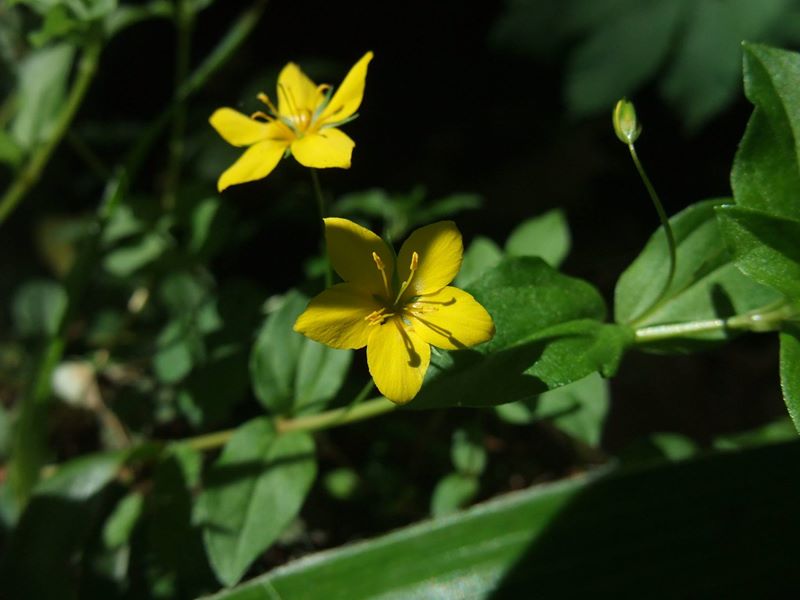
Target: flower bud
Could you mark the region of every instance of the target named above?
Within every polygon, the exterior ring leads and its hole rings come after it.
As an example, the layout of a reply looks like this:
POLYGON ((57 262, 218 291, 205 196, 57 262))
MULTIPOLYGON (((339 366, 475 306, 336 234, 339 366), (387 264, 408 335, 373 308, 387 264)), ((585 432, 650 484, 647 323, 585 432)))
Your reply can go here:
POLYGON ((615 132, 619 140, 627 145, 632 144, 636 141, 641 132, 641 127, 638 122, 634 106, 631 102, 624 98, 618 101, 614 109, 612 119, 615 132))

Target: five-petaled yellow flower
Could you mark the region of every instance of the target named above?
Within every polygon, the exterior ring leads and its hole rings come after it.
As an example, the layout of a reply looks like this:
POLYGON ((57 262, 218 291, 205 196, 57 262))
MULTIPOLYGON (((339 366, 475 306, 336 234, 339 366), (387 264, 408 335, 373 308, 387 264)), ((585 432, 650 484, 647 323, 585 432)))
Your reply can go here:
POLYGON ((353 119, 362 101, 368 64, 374 55, 368 51, 351 69, 335 93, 330 85, 324 84, 317 86, 293 63, 286 64, 279 75, 277 90, 277 108, 263 92, 257 96, 267 106, 267 112, 257 112, 249 117, 231 108, 219 108, 210 118, 210 123, 227 142, 235 146, 249 147, 236 162, 221 175, 218 181, 218 190, 222 191, 229 186, 264 178, 273 170, 282 157, 290 153, 304 166, 315 168, 349 168, 354 141, 336 127, 353 119))
POLYGON ((380 392, 395 403, 407 403, 418 393, 430 361, 430 345, 449 350, 461 349, 487 341, 495 334, 491 316, 470 294, 449 285, 460 269, 463 251, 461 234, 453 222, 443 221, 417 229, 407 239, 396 258, 385 242, 371 231, 346 219, 325 218, 325 227, 328 252, 333 266, 344 282, 333 286, 312 299, 306 309, 297 319, 294 329, 314 340, 335 348, 358 349, 366 346, 369 370, 380 392))

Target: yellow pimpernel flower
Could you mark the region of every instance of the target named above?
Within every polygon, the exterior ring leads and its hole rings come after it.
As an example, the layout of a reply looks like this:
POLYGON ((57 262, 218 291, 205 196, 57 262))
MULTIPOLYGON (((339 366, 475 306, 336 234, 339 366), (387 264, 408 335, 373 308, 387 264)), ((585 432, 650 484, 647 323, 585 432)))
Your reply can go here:
POLYGON ((335 285, 313 298, 295 323, 294 329, 312 339, 335 348, 358 349, 366 346, 369 370, 380 392, 395 403, 407 403, 419 392, 430 361, 430 345, 449 350, 461 349, 487 341, 495 334, 491 316, 469 293, 448 285, 460 270, 463 251, 461 234, 453 222, 443 221, 417 229, 407 239, 396 258, 385 242, 368 229, 343 218, 325 218, 325 228, 328 251, 333 267, 345 282, 335 285))
POLYGON ((266 106, 267 112, 258 111, 249 117, 231 108, 219 108, 210 118, 210 123, 227 142, 235 146, 248 148, 237 161, 222 174, 218 181, 218 190, 222 191, 229 186, 264 178, 274 169, 282 157, 290 153, 304 166, 315 168, 349 168, 355 142, 337 127, 353 119, 362 101, 368 64, 374 55, 368 51, 351 69, 336 92, 327 84, 315 85, 294 62, 287 64, 279 74, 277 89, 277 107, 264 92, 257 96, 266 106))

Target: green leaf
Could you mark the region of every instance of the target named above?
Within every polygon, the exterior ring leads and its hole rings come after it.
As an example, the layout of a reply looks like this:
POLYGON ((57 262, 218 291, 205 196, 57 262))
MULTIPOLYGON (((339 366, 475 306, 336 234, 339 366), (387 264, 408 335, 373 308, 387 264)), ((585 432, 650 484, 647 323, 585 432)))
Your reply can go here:
POLYGON ((713 449, 723 451, 737 451, 748 448, 769 444, 782 443, 796 439, 798 432, 791 418, 785 417, 752 430, 715 437, 712 443, 713 449))
POLYGON ((18 333, 23 337, 49 336, 55 334, 67 305, 67 296, 63 287, 56 282, 45 280, 34 280, 26 283, 16 290, 12 302, 12 315, 15 327, 18 333))
MULTIPOLYGON (((724 243, 714 209, 721 204, 722 200, 708 200, 690 206, 670 219, 677 246, 677 268, 671 285, 663 299, 657 305, 652 306, 660 294, 668 276, 669 256, 663 228, 659 228, 650 239, 642 252, 619 278, 615 291, 615 319, 622 323, 635 323, 641 326, 727 317, 767 305, 778 298, 774 292, 742 275, 736 267, 724 243)), ((670 342, 671 349, 692 348, 696 342, 670 342)), ((720 332, 703 337, 709 340, 725 339, 728 333, 720 332)))
POLYGON ((267 409, 280 414, 321 410, 327 401, 333 398, 343 383, 352 359, 351 351, 333 349, 308 339, 293 330, 294 322, 307 305, 308 297, 293 289, 286 296, 281 306, 267 318, 258 335, 250 356, 250 374, 256 396, 267 409))
POLYGON ((497 266, 503 257, 503 252, 495 242, 488 238, 481 236, 477 236, 471 243, 465 252, 463 258, 461 268, 455 280, 454 285, 461 288, 467 287, 473 283, 485 273, 497 266))
POLYGON ((214 348, 203 364, 190 366, 192 370, 181 387, 178 397, 179 405, 189 421, 196 428, 203 429, 220 425, 229 415, 234 406, 249 397, 250 383, 247 365, 247 351, 239 345, 227 345, 214 348))
POLYGON ((465 210, 479 209, 482 203, 481 198, 478 194, 459 193, 461 194, 453 194, 437 200, 429 201, 411 213, 409 226, 419 226, 450 217, 465 210))
POLYGON ((430 512, 433 517, 439 517, 456 512, 475 498, 479 490, 479 483, 475 475, 467 475, 460 473, 451 473, 440 480, 435 487, 431 500, 430 512))
POLYGON ((317 411, 322 409, 327 401, 333 398, 344 382, 348 370, 352 361, 353 353, 349 351, 331 348, 319 343, 306 339, 303 344, 299 359, 295 378, 293 407, 296 412, 302 412, 306 409, 317 411))
POLYGON ((411 404, 410 408, 428 408, 450 406, 490 406, 533 397, 547 390, 565 385, 598 371, 607 377, 615 373, 625 349, 633 339, 630 328, 602 324, 605 306, 598 292, 586 282, 562 275, 539 258, 525 256, 506 259, 468 290, 491 314, 497 330, 494 339, 474 349, 448 353, 434 352, 423 389, 411 404))
POLYGON ((750 0, 696 0, 690 3, 685 30, 679 42, 661 86, 662 94, 681 116, 688 129, 695 128, 723 110, 736 98, 741 70, 741 40, 773 39, 775 27, 786 16, 788 0, 766 0, 755 3, 750 0))
POLYGON ((735 256, 736 264, 743 273, 757 282, 770 287, 795 300, 800 298, 800 221, 793 220, 772 216, 766 213, 734 206, 723 206, 716 211, 724 235, 735 256))
POLYGON ((790 550, 800 535, 800 486, 792 467, 800 461, 800 444, 793 443, 633 470, 601 471, 552 484, 537 486, 482 504, 447 518, 420 523, 375 539, 304 558, 214 596, 214 600, 253 600, 302 597, 307 600, 355 600, 380 597, 409 598, 527 598, 533 596, 546 598, 639 597, 646 595, 667 598, 686 596, 687 590, 708 592, 715 597, 781 597, 796 574, 796 559, 790 550))
POLYGON ((574 114, 583 115, 603 110, 609 110, 619 98, 630 94, 646 81, 665 61, 686 4, 683 0, 654 0, 646 2, 628 3, 623 10, 616 11, 603 27, 592 32, 570 57, 566 80, 566 95, 569 108, 574 114))
POLYGON ((785 331, 780 334, 780 369, 781 387, 788 412, 792 419, 798 432, 800 432, 800 326, 793 324, 785 331))
POLYGON ((45 14, 59 6, 67 7, 75 17, 82 20, 91 21, 105 16, 114 10, 117 6, 117 0, 11 0, 10 4, 23 4, 28 6, 41 14, 45 14))
POLYGON ((630 444, 619 453, 619 458, 625 468, 636 469, 667 462, 676 462, 688 459, 698 454, 699 449, 694 441, 686 436, 680 434, 659 432, 651 434, 630 444))
POLYGON ((55 496, 75 500, 85 500, 97 493, 115 477, 119 469, 130 454, 125 451, 110 452, 93 454, 71 460, 59 466, 56 472, 47 479, 40 481, 34 490, 34 495, 42 495, 55 496))
POLYGON ((731 176, 732 187, 737 205, 778 216, 800 220, 800 197, 797 193, 800 183, 798 134, 800 136, 800 92, 794 84, 800 77, 800 54, 747 43, 745 47, 745 90, 748 98, 756 106, 736 155, 731 176))
POLYGON ((110 549, 118 548, 127 543, 135 526, 141 515, 144 504, 144 499, 142 494, 137 492, 131 492, 122 498, 118 503, 104 525, 102 535, 105 546, 110 549))
POLYGON ((496 328, 496 334, 491 341, 479 347, 485 353, 508 347, 523 340, 529 336, 550 326, 576 319, 591 319, 602 320, 605 316, 605 304, 599 293, 587 282, 561 274, 546 264, 543 260, 533 257, 517 257, 506 259, 467 289, 492 315, 496 328))
POLYGON ((18 167, 21 163, 24 156, 24 151, 11 135, 4 130, 0 128, 0 163, 8 165, 14 168, 18 167))
POLYGON ((124 29, 145 20, 155 18, 171 18, 174 14, 174 5, 168 0, 150 0, 146 5, 139 5, 123 4, 105 18, 103 24, 103 28, 107 38, 111 38, 124 29))
POLYGON ((77 597, 78 580, 82 553, 99 519, 101 490, 114 478, 127 456, 127 451, 96 454, 74 459, 60 466, 54 475, 38 484, 7 546, 0 575, 4 582, 4 590, 12 592, 12 597, 27 598, 52 598, 77 597))
POLYGON ((454 432, 451 447, 451 460, 456 470, 463 475, 476 476, 480 475, 484 470, 487 460, 486 451, 480 439, 480 432, 476 430, 469 430, 459 429, 454 432))
POLYGON ((304 337, 293 330, 294 322, 307 305, 308 298, 296 290, 287 293, 281 306, 268 317, 258 334, 250 356, 250 372, 255 394, 265 408, 280 414, 288 413, 292 407, 296 369, 304 344, 304 337))
POLYGON ((40 29, 30 34, 29 38, 32 44, 37 47, 41 47, 50 42, 67 36, 77 31, 84 29, 81 22, 76 20, 71 12, 62 4, 54 6, 47 11, 40 29))
POLYGON ((147 504, 143 517, 148 551, 152 553, 153 560, 148 570, 148 578, 153 580, 153 588, 157 585, 166 587, 170 591, 164 597, 195 597, 214 588, 215 580, 205 555, 201 527, 192 521, 192 512, 203 459, 199 452, 184 444, 173 444, 168 447, 155 467, 152 480, 152 489, 146 498, 147 504))
POLYGON ((492 315, 496 328, 495 338, 475 349, 447 353, 435 351, 425 384, 410 408, 426 408, 452 406, 490 406, 532 397, 547 390, 570 383, 597 371, 608 377, 615 372, 625 349, 630 343, 632 334, 628 328, 600 323, 605 313, 605 306, 598 292, 586 282, 560 274, 538 257, 517 257, 506 259, 468 290, 492 315))
POLYGON ((158 348, 153 357, 153 367, 156 375, 161 382, 169 384, 180 381, 189 374, 195 362, 195 351, 191 343, 184 338, 184 330, 178 322, 171 322, 158 337, 157 342, 158 348))
POLYGON ((505 422, 520 425, 530 424, 545 419, 552 421, 555 426, 572 436, 592 446, 598 446, 600 442, 604 423, 609 407, 609 392, 607 383, 597 372, 589 376, 559 388, 552 390, 532 399, 498 406, 494 409, 505 422))
POLYGON ((567 256, 571 243, 571 237, 566 218, 562 210, 555 209, 536 217, 523 222, 513 230, 506 242, 505 249, 508 256, 538 256, 550 265, 557 268, 567 256))
POLYGON ((316 471, 313 439, 305 433, 277 435, 268 419, 260 418, 251 421, 240 427, 225 447, 220 457, 209 470, 197 508, 198 521, 203 525, 206 549, 213 568, 219 580, 226 585, 232 585, 239 581, 255 558, 269 547, 298 513, 315 477, 316 471))
POLYGON ((511 347, 485 355, 468 350, 439 355, 432 359, 425 385, 408 408, 421 409, 461 406, 485 407, 533 398, 548 390, 560 387, 581 379, 596 371, 608 378, 616 372, 625 350, 632 343, 632 332, 627 328, 604 324, 591 320, 575 320, 550 327, 511 347))
POLYGON ((12 123, 10 132, 21 148, 28 150, 49 137, 64 103, 68 78, 76 48, 68 44, 59 44, 32 51, 22 62, 19 67, 18 98, 17 104, 19 109, 12 123))
POLYGON ((159 232, 152 232, 144 235, 133 242, 110 251, 103 259, 103 266, 108 273, 120 278, 128 278, 137 271, 154 262, 169 248, 169 242, 159 232))
POLYGON ((353 498, 358 491, 360 483, 360 479, 358 474, 355 470, 347 468, 338 468, 327 473, 324 478, 324 486, 329 495, 338 500, 347 500, 353 498))
POLYGON ((198 202, 191 213, 189 249, 195 254, 207 258, 214 255, 224 244, 232 227, 233 217, 227 205, 222 203, 218 197, 211 197, 198 202))

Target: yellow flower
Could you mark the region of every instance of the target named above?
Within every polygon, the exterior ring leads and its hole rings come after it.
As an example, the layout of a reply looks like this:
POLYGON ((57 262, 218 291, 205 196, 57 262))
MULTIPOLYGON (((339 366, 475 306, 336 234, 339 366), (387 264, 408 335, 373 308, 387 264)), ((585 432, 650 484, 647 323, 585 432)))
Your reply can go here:
POLYGON ((332 265, 345 282, 333 286, 315 297, 296 321, 294 329, 314 340, 335 348, 358 349, 366 346, 369 370, 380 392, 395 403, 407 403, 418 393, 430 361, 430 345, 449 350, 461 349, 487 341, 495 334, 491 316, 470 294, 449 285, 460 269, 463 251, 461 234, 452 221, 439 222, 418 229, 409 236, 396 258, 385 242, 371 231, 346 219, 325 218, 327 247, 332 265))
POLYGON ((354 141, 337 127, 353 119, 362 101, 368 64, 374 55, 368 51, 351 69, 336 92, 328 84, 316 85, 293 63, 286 64, 279 75, 277 90, 277 108, 263 92, 257 96, 267 106, 267 113, 259 111, 249 117, 231 108, 219 108, 210 118, 210 123, 227 142, 235 146, 248 148, 237 161, 220 176, 217 187, 220 192, 230 186, 263 178, 273 170, 283 156, 290 152, 302 165, 314 168, 349 168, 354 141))

